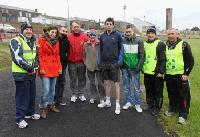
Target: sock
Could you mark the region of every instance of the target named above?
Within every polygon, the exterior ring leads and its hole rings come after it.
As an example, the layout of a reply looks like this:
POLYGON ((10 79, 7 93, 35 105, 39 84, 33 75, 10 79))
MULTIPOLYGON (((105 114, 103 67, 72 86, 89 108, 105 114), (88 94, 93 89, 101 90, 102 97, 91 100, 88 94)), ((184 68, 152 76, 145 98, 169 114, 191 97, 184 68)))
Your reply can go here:
POLYGON ((110 97, 106 96, 106 102, 110 102, 110 97))
POLYGON ((116 106, 120 106, 119 101, 120 100, 116 100, 116 106))

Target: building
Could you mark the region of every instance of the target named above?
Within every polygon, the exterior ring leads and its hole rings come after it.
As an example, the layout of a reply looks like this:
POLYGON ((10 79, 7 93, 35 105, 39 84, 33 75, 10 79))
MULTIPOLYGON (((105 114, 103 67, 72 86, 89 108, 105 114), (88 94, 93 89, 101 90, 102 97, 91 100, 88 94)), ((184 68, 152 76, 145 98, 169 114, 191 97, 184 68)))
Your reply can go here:
POLYGON ((75 21, 79 22, 82 29, 88 30, 92 28, 97 28, 97 24, 96 24, 95 20, 87 19, 86 18, 72 17, 71 19, 70 17, 70 22, 71 24, 74 20, 75 21))
POLYGON ((67 19, 60 17, 56 17, 44 15, 40 15, 36 17, 33 17, 32 19, 32 23, 39 23, 44 25, 48 25, 63 26, 67 26, 67 19))
POLYGON ((156 25, 147 21, 144 21, 138 18, 133 18, 133 23, 139 31, 145 34, 148 28, 153 27, 155 27, 158 33, 158 29, 156 25))
POLYGON ((37 9, 33 10, 26 9, 10 6, 4 5, 0 5, 0 22, 3 23, 11 23, 22 22, 27 21, 31 22, 33 17, 36 17, 41 14, 37 12, 37 9))

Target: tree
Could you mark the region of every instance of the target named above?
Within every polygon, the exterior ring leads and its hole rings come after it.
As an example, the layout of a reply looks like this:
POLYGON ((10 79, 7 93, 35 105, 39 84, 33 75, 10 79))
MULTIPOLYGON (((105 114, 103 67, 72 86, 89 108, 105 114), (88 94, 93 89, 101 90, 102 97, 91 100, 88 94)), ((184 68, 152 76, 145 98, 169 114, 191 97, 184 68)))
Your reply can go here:
POLYGON ((200 29, 196 26, 192 28, 191 31, 200 31, 200 29))

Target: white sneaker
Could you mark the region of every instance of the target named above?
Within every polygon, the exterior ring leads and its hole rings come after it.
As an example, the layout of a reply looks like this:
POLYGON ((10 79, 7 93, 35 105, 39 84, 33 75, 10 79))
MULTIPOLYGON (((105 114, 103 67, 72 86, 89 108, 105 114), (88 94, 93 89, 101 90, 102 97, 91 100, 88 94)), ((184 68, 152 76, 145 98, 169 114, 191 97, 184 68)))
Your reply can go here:
POLYGON ((179 117, 178 119, 178 123, 184 125, 185 123, 185 119, 183 117, 179 117))
POLYGON ((135 105, 135 108, 137 112, 141 113, 142 111, 142 107, 141 109, 140 105, 135 105))
POLYGON ((31 116, 25 116, 26 120, 27 119, 33 118, 31 119, 36 120, 40 119, 40 115, 38 114, 34 114, 31 116))
POLYGON ((97 107, 102 108, 103 108, 105 104, 104 100, 100 100, 100 102, 97 106, 97 107))
POLYGON ((94 104, 95 101, 92 97, 90 100, 90 104, 94 104))
POLYGON ((28 124, 25 120, 20 121, 19 123, 15 123, 17 124, 19 128, 25 128, 29 125, 28 124))
POLYGON ((132 108, 132 104, 129 102, 127 102, 123 107, 124 110, 126 110, 130 108, 131 106, 132 108))
POLYGON ((71 102, 75 103, 77 99, 78 98, 74 95, 72 95, 71 100, 71 102))
POLYGON ((120 105, 116 105, 115 114, 118 114, 116 115, 120 114, 120 105))
POLYGON ((79 98, 82 102, 86 101, 86 99, 84 95, 80 95, 82 96, 79 96, 79 98))
POLYGON ((173 112, 168 110, 166 111, 165 111, 164 115, 169 117, 170 116, 171 116, 175 113, 173 112))
POLYGON ((109 101, 105 101, 107 102, 102 101, 102 103, 101 101, 99 105, 98 103, 98 107, 101 108, 107 107, 111 107, 111 102, 109 101))

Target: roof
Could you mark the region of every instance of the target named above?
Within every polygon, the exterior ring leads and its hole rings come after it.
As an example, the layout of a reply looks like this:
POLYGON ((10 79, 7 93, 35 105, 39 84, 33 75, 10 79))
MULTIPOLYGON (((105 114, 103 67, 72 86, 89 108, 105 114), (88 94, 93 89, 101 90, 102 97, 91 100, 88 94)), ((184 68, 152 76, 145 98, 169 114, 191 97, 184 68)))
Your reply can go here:
POLYGON ((77 17, 72 17, 69 19, 73 21, 74 20, 85 21, 89 21, 90 19, 83 18, 77 17))
POLYGON ((1 8, 10 9, 18 10, 23 11, 31 12, 35 12, 35 10, 26 9, 12 6, 2 5, 0 3, 0 6, 1 8))

